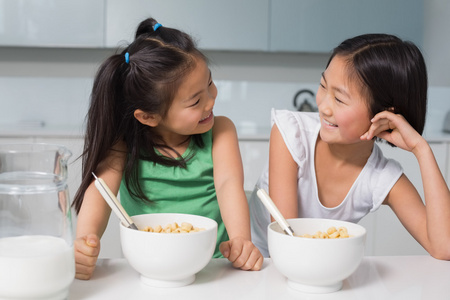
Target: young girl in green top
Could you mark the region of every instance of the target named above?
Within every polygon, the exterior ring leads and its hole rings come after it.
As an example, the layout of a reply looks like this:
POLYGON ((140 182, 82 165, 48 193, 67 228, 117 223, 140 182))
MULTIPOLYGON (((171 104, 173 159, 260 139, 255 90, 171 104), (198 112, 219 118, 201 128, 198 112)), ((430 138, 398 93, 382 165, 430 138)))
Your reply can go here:
POLYGON ((149 213, 167 212, 196 214, 212 218, 218 222, 218 237, 215 257, 223 256, 229 259, 235 267, 245 270, 260 270, 263 260, 261 253, 251 242, 248 206, 243 188, 243 170, 235 127, 228 118, 213 116, 213 109, 217 92, 205 57, 196 47, 188 35, 175 29, 163 27, 153 19, 146 19, 139 25, 134 41, 122 53, 111 56, 101 66, 95 78, 88 115, 83 158, 82 182, 73 203, 78 214, 77 229, 77 238, 75 242, 76 278, 89 279, 93 273, 100 249, 100 239, 106 227, 111 211, 108 205, 94 186, 92 172, 103 179, 116 195, 120 189, 120 200, 130 215, 149 213))

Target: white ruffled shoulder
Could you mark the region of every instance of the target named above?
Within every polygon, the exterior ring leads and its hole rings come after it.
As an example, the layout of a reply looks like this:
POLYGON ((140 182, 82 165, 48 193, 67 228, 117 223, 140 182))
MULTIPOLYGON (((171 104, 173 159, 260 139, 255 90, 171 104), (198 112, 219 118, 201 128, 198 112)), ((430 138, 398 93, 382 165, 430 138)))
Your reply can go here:
POLYGON ((272 125, 276 124, 284 140, 287 147, 297 164, 301 165, 312 151, 314 151, 314 147, 320 127, 320 121, 318 113, 292 111, 286 110, 276 110, 272 109, 271 115, 272 125))

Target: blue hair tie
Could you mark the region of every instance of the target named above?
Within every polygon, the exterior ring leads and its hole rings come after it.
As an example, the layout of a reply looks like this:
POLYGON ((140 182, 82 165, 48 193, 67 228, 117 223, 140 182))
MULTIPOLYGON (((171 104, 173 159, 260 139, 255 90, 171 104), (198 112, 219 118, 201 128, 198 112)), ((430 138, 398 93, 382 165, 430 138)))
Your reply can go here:
POLYGON ((128 65, 129 61, 129 54, 127 51, 125 54, 125 61, 128 65))
POLYGON ((157 23, 153 26, 153 30, 156 31, 159 27, 163 26, 159 23, 157 23))

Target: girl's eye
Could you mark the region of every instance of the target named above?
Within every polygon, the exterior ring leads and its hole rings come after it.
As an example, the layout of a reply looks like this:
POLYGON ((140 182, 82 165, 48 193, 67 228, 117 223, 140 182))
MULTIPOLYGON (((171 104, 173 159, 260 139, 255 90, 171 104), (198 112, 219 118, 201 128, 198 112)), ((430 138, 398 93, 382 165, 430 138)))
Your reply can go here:
POLYGON ((200 101, 200 99, 198 99, 195 103, 190 106, 191 107, 196 106, 200 101))
POLYGON ((335 98, 336 102, 340 103, 344 103, 342 101, 337 98, 335 98))
POLYGON ((211 80, 208 85, 209 86, 211 86, 213 82, 212 80, 211 80))
POLYGON ((321 88, 325 89, 324 83, 323 85, 321 81, 319 84, 321 88))

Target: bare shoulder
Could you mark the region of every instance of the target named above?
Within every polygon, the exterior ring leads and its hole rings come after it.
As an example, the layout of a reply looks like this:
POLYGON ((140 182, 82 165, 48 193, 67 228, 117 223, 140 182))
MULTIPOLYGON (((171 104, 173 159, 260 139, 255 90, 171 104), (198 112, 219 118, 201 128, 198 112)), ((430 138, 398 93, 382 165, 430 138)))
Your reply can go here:
POLYGON ((213 132, 213 136, 217 136, 219 134, 227 132, 231 132, 235 133, 236 129, 234 123, 228 118, 224 116, 216 116, 214 120, 213 132))
POLYGON ((271 140, 274 136, 276 138, 281 137, 281 134, 276 123, 274 123, 271 129, 270 136, 271 140))
POLYGON ((212 128, 221 127, 230 127, 235 128, 235 126, 233 122, 228 117, 224 116, 215 116, 214 121, 214 127, 212 128))

